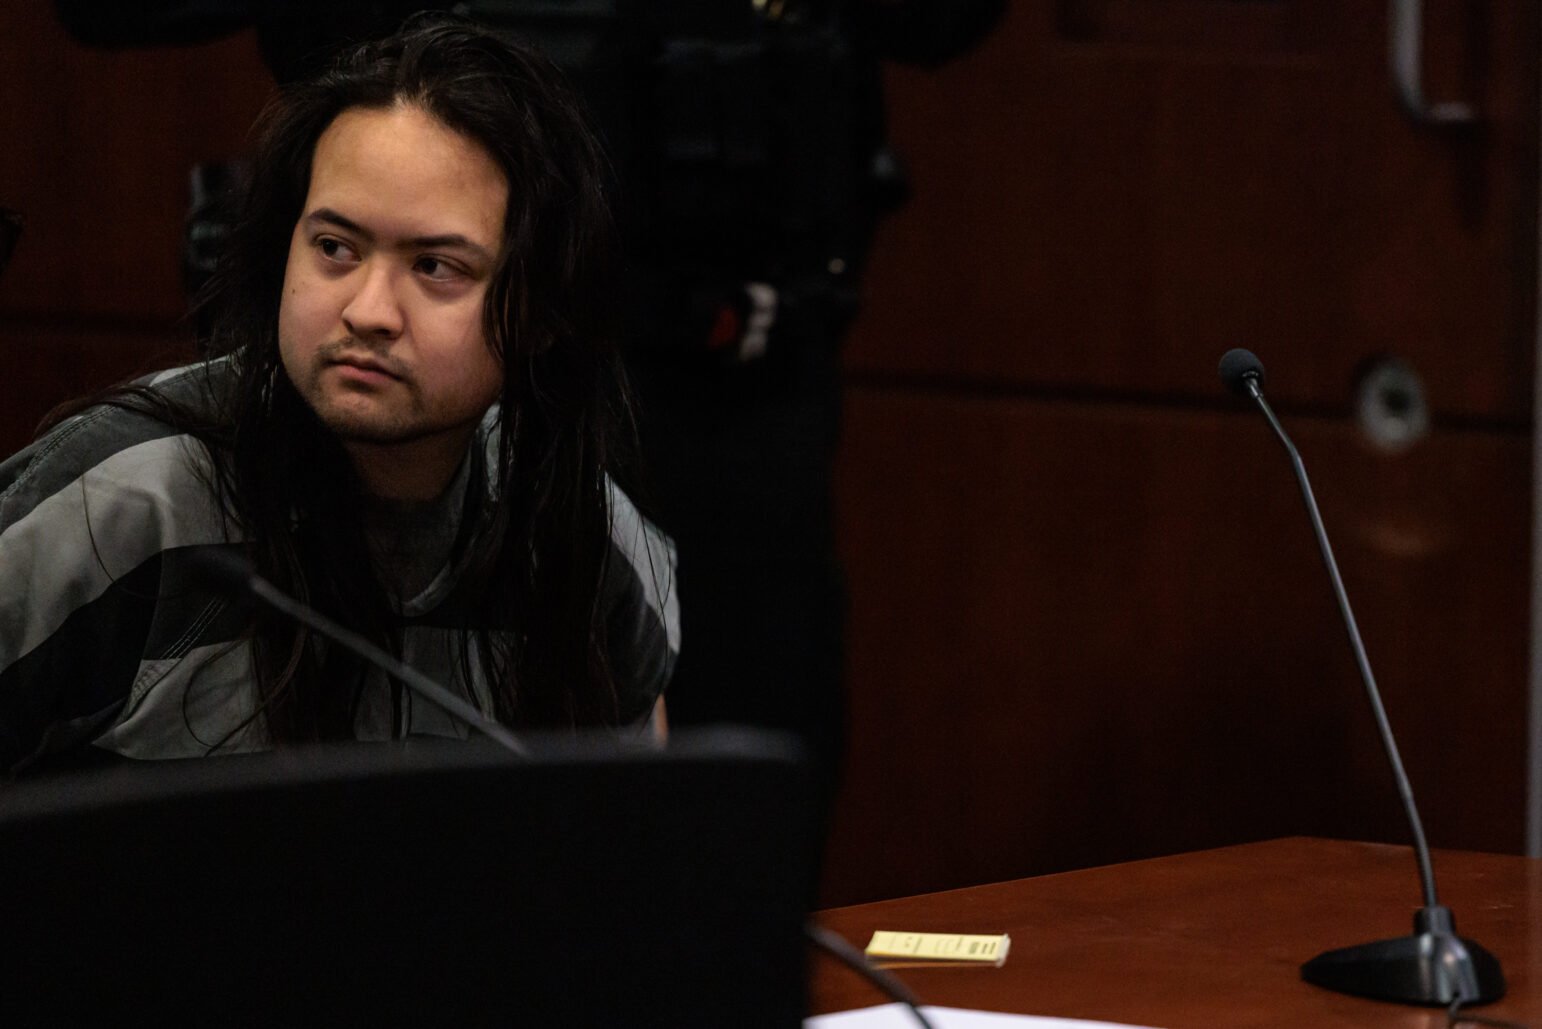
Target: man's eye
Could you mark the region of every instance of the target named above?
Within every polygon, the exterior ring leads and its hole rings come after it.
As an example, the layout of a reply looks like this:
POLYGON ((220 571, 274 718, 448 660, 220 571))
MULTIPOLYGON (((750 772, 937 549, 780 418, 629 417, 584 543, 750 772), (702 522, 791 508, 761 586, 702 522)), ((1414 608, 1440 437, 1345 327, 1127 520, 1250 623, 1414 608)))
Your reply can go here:
POLYGON ((352 250, 340 240, 330 237, 321 237, 316 242, 316 246, 326 258, 336 260, 346 260, 352 258, 352 250))
POLYGON ((437 257, 426 256, 419 259, 416 264, 417 270, 428 278, 438 281, 450 281, 462 275, 461 269, 437 257))

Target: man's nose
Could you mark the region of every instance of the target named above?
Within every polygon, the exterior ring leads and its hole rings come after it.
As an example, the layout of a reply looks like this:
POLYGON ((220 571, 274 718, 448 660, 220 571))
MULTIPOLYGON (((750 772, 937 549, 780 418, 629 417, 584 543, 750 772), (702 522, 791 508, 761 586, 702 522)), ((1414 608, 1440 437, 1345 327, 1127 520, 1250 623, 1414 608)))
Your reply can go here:
POLYGON ((394 338, 402 333, 404 317, 392 271, 387 262, 370 262, 359 270, 358 288, 343 310, 342 317, 350 333, 357 338, 394 338))

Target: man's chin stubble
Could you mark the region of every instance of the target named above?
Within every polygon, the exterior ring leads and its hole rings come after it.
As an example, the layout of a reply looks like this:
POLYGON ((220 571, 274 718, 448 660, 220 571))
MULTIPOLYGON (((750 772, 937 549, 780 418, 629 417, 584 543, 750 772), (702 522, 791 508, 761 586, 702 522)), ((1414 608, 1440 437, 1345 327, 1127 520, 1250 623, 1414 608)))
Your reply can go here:
POLYGON ((364 418, 335 412, 327 413, 317 412, 319 420, 341 442, 377 445, 396 445, 410 443, 434 435, 433 431, 410 423, 364 418))
POLYGON ((316 394, 322 394, 319 399, 314 395, 301 395, 322 425, 340 441, 379 445, 408 443, 434 433, 410 418, 394 417, 389 412, 363 413, 348 410, 336 404, 328 402, 318 383, 312 383, 316 394))

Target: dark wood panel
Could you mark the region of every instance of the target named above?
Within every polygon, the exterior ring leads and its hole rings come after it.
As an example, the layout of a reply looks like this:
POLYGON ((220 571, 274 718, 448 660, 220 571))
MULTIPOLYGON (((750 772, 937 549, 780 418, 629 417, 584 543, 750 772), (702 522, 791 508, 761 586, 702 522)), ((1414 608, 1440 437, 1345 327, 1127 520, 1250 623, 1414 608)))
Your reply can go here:
POLYGON ((245 150, 247 130, 272 86, 250 33, 211 45, 118 53, 88 49, 72 42, 53 18, 50 3, 0 4, 0 203, 22 212, 26 228, 10 266, 0 280, 0 313, 171 322, 186 308, 180 276, 183 223, 189 203, 189 171, 195 162, 232 156, 245 150))
POLYGON ((1386 71, 1386 5, 1306 0, 1275 4, 1195 3, 1013 4, 1001 31, 968 60, 935 73, 898 69, 890 75, 893 134, 913 173, 916 199, 883 229, 872 266, 868 307, 848 353, 853 370, 1074 390, 1101 389, 1193 397, 1206 392, 1219 353, 1242 344, 1293 370, 1275 391, 1283 400, 1344 409, 1358 367, 1373 354, 1398 354, 1423 376, 1438 413, 1529 420, 1536 272, 1538 16, 1534 4, 1428 4, 1429 93, 1475 101, 1486 120, 1479 132, 1442 134, 1412 125, 1396 107, 1386 71), (1217 6, 1237 9, 1220 22, 1203 13, 1217 6), (1076 7, 1102 16, 1077 27, 1076 7))
POLYGON ((95 392, 118 381, 189 360, 195 354, 188 334, 171 329, 74 329, 40 325, 28 327, 0 320, 0 379, 4 384, 4 403, 0 405, 0 456, 8 455, 30 441, 40 420, 58 404, 95 392))
POLYGON ((1227 0, 1056 0, 1054 28, 1060 38, 1072 41, 1157 46, 1193 53, 1207 52, 1220 55, 1298 53, 1314 46, 1320 5, 1298 0, 1273 0, 1261 3, 1243 3, 1227 0))
MULTIPOLYGON (((1398 840, 1407 834, 1304 511, 1283 455, 1257 415, 854 389, 839 477, 842 542, 850 586, 851 759, 835 822, 825 896, 832 902, 904 894, 1293 833, 1398 840)), ((1523 837, 1529 520, 1525 504, 1492 501, 1526 496, 1531 445, 1524 433, 1440 432, 1396 458, 1362 446, 1353 427, 1335 420, 1299 420, 1295 425, 1433 840, 1446 846, 1518 851, 1523 837)))

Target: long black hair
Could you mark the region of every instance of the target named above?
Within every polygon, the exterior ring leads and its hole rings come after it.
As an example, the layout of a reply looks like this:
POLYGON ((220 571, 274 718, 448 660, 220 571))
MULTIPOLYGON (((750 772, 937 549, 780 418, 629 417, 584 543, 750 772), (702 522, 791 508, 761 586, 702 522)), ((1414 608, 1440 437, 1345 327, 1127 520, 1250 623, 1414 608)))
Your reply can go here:
MULTIPOLYGON (((217 488, 227 515, 239 526, 257 571, 279 586, 393 648, 401 645, 390 602, 370 559, 358 513, 358 483, 339 444, 317 420, 282 370, 277 317, 290 240, 308 190, 313 152, 323 131, 346 109, 413 105, 486 149, 509 183, 502 251, 484 302, 484 339, 502 363, 501 428, 486 470, 493 489, 468 491, 468 515, 485 528, 460 581, 476 602, 459 604, 463 674, 479 674, 490 687, 498 719, 536 726, 614 722, 619 713, 615 680, 608 659, 601 596, 611 544, 608 475, 627 467, 635 448, 629 396, 616 348, 617 247, 606 199, 607 166, 595 135, 553 65, 524 46, 467 21, 435 16, 413 20, 396 36, 347 49, 322 76, 283 88, 262 115, 245 209, 198 309, 208 351, 234 362, 238 382, 202 435, 215 443, 217 488)), ((274 743, 350 737, 364 669, 290 623, 257 615, 251 630, 261 714, 274 743)))

